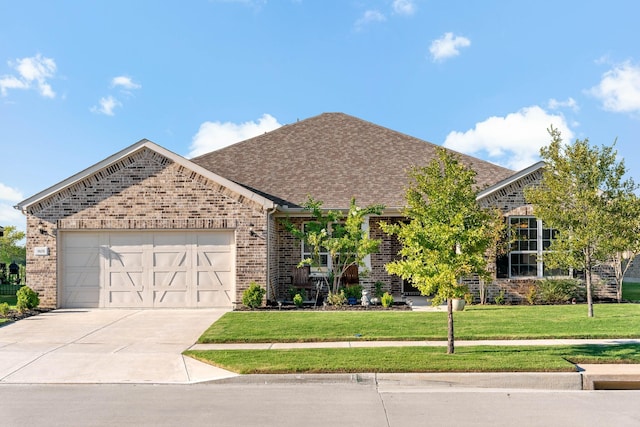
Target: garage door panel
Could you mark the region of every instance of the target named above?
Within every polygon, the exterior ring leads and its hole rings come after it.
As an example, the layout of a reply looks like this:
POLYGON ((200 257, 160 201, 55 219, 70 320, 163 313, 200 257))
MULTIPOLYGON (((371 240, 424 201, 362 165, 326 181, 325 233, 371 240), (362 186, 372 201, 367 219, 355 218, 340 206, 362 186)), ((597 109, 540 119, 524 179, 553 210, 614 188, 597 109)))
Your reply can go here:
POLYGON ((233 262, 233 258, 231 252, 229 252, 198 251, 197 258, 197 267, 210 267, 214 270, 224 270, 228 271, 231 269, 233 262))
POLYGON ((143 307, 145 301, 144 296, 144 292, 141 290, 136 291, 129 289, 120 291, 115 290, 111 290, 108 295, 109 301, 108 299, 106 306, 114 308, 120 308, 143 307))
POLYGON ((68 307, 197 307, 230 306, 234 300, 235 274, 233 250, 234 234, 229 231, 209 232, 145 231, 111 232, 64 232, 63 279, 61 305, 68 307))
POLYGON ((230 306, 233 302, 231 295, 231 291, 223 291, 210 290, 206 291, 199 291, 197 301, 197 307, 217 307, 230 306))

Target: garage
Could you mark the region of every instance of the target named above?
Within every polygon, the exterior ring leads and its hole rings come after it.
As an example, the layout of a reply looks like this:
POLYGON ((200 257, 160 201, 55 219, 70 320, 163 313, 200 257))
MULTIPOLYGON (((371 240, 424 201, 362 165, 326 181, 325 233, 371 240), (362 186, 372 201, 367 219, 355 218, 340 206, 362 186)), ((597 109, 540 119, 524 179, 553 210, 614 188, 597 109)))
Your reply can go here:
POLYGON ((59 283, 59 306, 66 308, 104 307, 109 308, 142 308, 231 307, 235 297, 235 246, 234 231, 62 231, 59 249, 62 276, 59 283))

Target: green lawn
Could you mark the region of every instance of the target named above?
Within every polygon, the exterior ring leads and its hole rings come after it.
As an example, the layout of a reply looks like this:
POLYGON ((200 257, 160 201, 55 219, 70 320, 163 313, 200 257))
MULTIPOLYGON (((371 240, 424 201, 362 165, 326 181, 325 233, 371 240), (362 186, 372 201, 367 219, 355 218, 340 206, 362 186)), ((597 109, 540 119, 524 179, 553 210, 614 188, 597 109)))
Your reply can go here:
POLYGON ((624 282, 623 285, 623 291, 622 296, 623 300, 629 301, 640 302, 640 283, 624 282))
POLYGON ((187 351, 186 355, 228 370, 243 374, 314 373, 395 372, 575 372, 574 363, 640 363, 640 344, 623 344, 614 346, 593 345, 534 347, 488 346, 458 347, 453 355, 446 355, 446 348, 436 347, 403 347, 324 349, 187 351))
MULTIPOLYGON (((301 342, 361 340, 446 340, 447 312, 349 311, 308 311, 281 311, 229 312, 212 325, 199 339, 200 343, 268 342, 301 342)), ((640 305, 630 304, 599 304, 594 307, 595 318, 587 318, 587 305, 537 306, 470 306, 465 311, 454 313, 456 340, 503 339, 580 338, 640 338, 640 305)))
MULTIPOLYGON (((559 372, 575 371, 574 363, 640 363, 640 344, 623 344, 618 345, 536 346, 485 346, 457 347, 454 355, 446 355, 446 347, 408 347, 252 350, 189 351, 185 354, 208 363, 242 374, 269 373, 410 372, 509 372, 528 371, 559 372)), ((446 340, 446 312, 350 311, 256 311, 227 313, 204 333, 199 343, 267 342, 303 342, 361 340, 446 340)), ((599 304, 594 307, 595 318, 588 318, 586 305, 540 306, 473 306, 454 314, 456 340, 563 338, 640 338, 640 304, 599 304)))

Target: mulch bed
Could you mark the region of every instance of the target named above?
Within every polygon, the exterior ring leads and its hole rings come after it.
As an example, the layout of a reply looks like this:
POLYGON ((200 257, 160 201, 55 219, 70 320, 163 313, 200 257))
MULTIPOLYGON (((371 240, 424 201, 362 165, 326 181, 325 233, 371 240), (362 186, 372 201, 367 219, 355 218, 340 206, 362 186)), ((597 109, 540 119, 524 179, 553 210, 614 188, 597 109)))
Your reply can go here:
MULTIPOLYGON (((24 311, 26 312, 20 312, 16 310, 10 310, 8 314, 4 318, 8 319, 11 321, 16 321, 43 313, 50 311, 52 309, 44 308, 35 308, 35 309, 24 311)), ((11 322, 5 322, 6 325, 11 322)))

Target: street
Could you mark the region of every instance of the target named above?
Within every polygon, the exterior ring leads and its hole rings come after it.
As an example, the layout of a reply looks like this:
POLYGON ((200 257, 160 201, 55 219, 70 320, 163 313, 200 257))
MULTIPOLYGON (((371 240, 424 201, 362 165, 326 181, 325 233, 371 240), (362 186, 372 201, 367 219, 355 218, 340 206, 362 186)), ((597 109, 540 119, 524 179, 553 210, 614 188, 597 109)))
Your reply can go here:
POLYGON ((40 385, 0 384, 0 424, 4 426, 130 426, 350 426, 370 427, 387 426, 615 426, 619 427, 640 425, 639 391, 537 391, 458 388, 378 387, 374 384, 333 383, 259 384, 227 384, 212 383, 195 385, 40 385))

